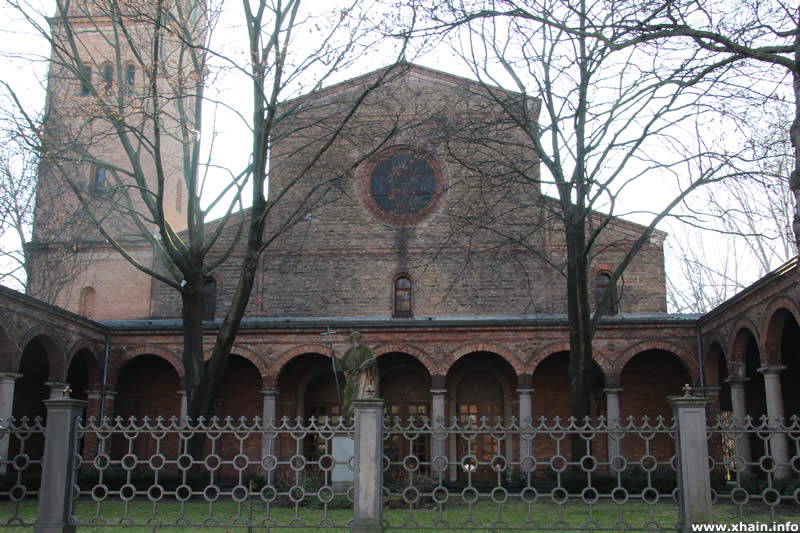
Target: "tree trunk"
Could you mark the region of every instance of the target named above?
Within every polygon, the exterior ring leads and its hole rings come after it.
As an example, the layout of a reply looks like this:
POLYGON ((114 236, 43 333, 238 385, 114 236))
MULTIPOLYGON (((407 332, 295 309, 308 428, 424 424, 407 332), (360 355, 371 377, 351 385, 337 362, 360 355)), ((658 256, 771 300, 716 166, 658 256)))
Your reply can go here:
MULTIPOLYGON (((592 325, 588 294, 588 264, 585 252, 586 238, 583 213, 579 207, 572 205, 566 214, 565 221, 566 226, 568 305, 568 314, 570 345, 569 366, 568 371, 570 386, 570 412, 579 424, 590 414, 590 389, 592 385, 592 325)), ((576 434, 572 441, 572 457, 575 461, 586 454, 585 441, 576 434)))

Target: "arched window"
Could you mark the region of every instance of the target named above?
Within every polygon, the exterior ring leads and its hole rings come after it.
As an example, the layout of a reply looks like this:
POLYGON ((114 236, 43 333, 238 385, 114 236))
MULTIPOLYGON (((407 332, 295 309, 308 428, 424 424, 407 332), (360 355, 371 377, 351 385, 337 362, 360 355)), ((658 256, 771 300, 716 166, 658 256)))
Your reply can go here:
POLYGON ((90 191, 93 195, 98 195, 104 192, 106 188, 106 168, 99 166, 95 166, 94 169, 90 191))
POLYGON ((103 86, 106 93, 108 93, 111 91, 113 82, 113 66, 109 63, 103 64, 103 86))
POLYGON ((92 73, 92 70, 90 66, 84 66, 82 70, 82 79, 80 80, 81 84, 80 95, 83 96, 87 96, 91 93, 90 89, 92 73))
POLYGON ((408 317, 412 315, 412 293, 411 295, 412 288, 411 279, 406 275, 400 275, 394 279, 394 316, 403 317, 408 317))
POLYGON ((91 287, 86 287, 81 290, 79 301, 79 315, 89 318, 93 317, 95 311, 96 291, 91 287))
POLYGON ((127 64, 125 67, 125 88, 128 93, 132 93, 134 89, 135 82, 135 78, 136 70, 134 64, 127 64))
POLYGON ((216 286, 216 279, 210 276, 205 276, 203 284, 204 307, 203 312, 203 320, 209 321, 213 321, 215 318, 217 288, 216 286))
POLYGON ((616 287, 611 282, 611 274, 603 272, 596 276, 595 281, 595 302, 597 311, 604 315, 613 315, 617 314, 616 287))

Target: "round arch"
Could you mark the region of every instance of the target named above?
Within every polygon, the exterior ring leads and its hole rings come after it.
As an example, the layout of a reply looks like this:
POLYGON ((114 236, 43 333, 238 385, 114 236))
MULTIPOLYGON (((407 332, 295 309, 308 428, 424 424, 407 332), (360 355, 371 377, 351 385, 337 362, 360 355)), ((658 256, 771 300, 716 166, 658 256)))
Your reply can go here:
POLYGON ((783 333, 789 322, 793 319, 795 323, 800 324, 797 311, 794 304, 787 298, 781 297, 771 303, 765 316, 765 320, 762 330, 762 337, 759 343, 759 347, 764 347, 764 352, 762 355, 762 361, 768 365, 776 365, 781 364, 781 356, 782 348, 781 344, 783 333))
POLYGON ((488 353, 493 354, 501 358, 514 369, 517 375, 524 373, 524 365, 517 357, 513 355, 512 351, 503 346, 494 343, 480 342, 467 343, 456 348, 446 360, 438 367, 437 372, 431 372, 431 374, 440 374, 447 375, 455 364, 466 355, 474 353, 488 353))
POLYGON ((644 352, 655 350, 669 353, 679 361, 687 372, 691 386, 699 386, 699 367, 693 355, 687 355, 684 349, 672 343, 663 341, 642 341, 627 348, 616 362, 616 367, 619 368, 619 375, 622 376, 625 368, 632 359, 644 352))
MULTIPOLYGON (((257 370, 261 379, 261 385, 262 389, 266 387, 270 380, 269 373, 269 369, 266 362, 254 351, 239 344, 234 344, 230 351, 230 355, 240 357, 251 363, 257 370)), ((213 352, 213 348, 205 351, 204 354, 204 361, 208 361, 210 359, 213 352)))
MULTIPOLYGON (((549 344, 542 348, 536 351, 535 355, 531 358, 525 368, 525 372, 533 375, 540 364, 549 357, 556 354, 570 351, 570 346, 569 342, 562 342, 549 344)), ((608 387, 615 376, 613 368, 613 365, 606 355, 598 350, 593 349, 592 353, 594 366, 599 370, 604 384, 608 387)))
POLYGON ((15 362, 18 369, 21 362, 21 358, 27 346, 34 340, 39 340, 42 344, 46 353, 49 370, 49 379, 54 380, 62 381, 66 380, 65 355, 63 348, 61 348, 67 344, 54 333, 52 329, 43 324, 37 324, 28 329, 21 339, 19 344, 20 348, 20 359, 15 362))
POLYGON ((126 366, 128 366, 132 360, 144 355, 151 355, 156 356, 168 362, 179 378, 179 384, 182 388, 185 374, 182 363, 179 356, 170 350, 162 347, 154 346, 140 346, 125 351, 121 354, 113 358, 114 362, 109 368, 108 383, 117 383, 126 366))
POLYGON ((433 375, 438 368, 431 358, 422 348, 406 343, 393 343, 389 344, 382 344, 374 347, 373 353, 377 358, 392 353, 402 353, 414 358, 424 366, 429 375, 433 375))
POLYGON ((303 344, 288 349, 283 352, 274 360, 270 366, 272 371, 269 375, 274 377, 275 383, 277 383, 286 365, 293 359, 299 356, 307 354, 314 354, 329 357, 330 347, 320 344, 303 344))
POLYGON ((12 340, 3 324, 9 323, 4 314, 0 314, 0 372, 14 372, 18 366, 18 361, 21 355, 19 347, 12 340))
POLYGON ((743 376, 746 351, 748 343, 751 337, 761 352, 761 345, 757 342, 760 337, 758 329, 754 323, 747 318, 739 319, 731 331, 734 332, 729 341, 727 349, 729 368, 731 375, 743 376))

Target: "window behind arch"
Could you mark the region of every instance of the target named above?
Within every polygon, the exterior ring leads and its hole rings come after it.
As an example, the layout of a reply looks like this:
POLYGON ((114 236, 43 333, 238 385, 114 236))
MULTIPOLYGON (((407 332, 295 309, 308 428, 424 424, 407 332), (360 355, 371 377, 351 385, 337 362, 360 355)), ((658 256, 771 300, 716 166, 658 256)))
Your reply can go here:
POLYGON ((216 300, 217 290, 215 277, 205 276, 203 284, 203 293, 204 299, 203 320, 211 321, 215 320, 216 300))
POLYGON ((411 293, 412 287, 411 281, 408 276, 402 275, 395 278, 394 285, 394 316, 412 316, 412 311, 411 293))
POLYGON ((103 86, 106 93, 110 92, 112 88, 113 80, 113 66, 109 63, 103 64, 103 86))
POLYGON ((90 88, 92 74, 92 70, 90 66, 84 66, 82 69, 82 75, 80 93, 81 96, 87 96, 91 93, 90 88))
POLYGON ((125 66, 125 88, 128 93, 132 93, 134 88, 135 82, 135 76, 136 70, 134 64, 129 64, 125 66))
POLYGON ((86 287, 81 290, 79 301, 79 314, 84 317, 91 318, 94 316, 96 303, 96 291, 91 287, 86 287))
POLYGON ((99 166, 95 166, 94 169, 91 186, 90 190, 91 194, 97 195, 103 193, 106 188, 106 168, 99 166))
POLYGON ((604 272, 597 275, 595 279, 595 303, 597 311, 605 315, 612 315, 617 314, 616 287, 612 285, 611 280, 612 279, 610 274, 604 272))

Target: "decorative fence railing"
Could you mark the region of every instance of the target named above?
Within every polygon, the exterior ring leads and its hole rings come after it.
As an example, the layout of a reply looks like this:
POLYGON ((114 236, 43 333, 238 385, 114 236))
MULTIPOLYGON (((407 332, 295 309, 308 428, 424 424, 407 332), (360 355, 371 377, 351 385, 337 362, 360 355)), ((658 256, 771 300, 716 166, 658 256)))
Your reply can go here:
POLYGON ((582 423, 557 419, 523 423, 465 419, 442 423, 426 419, 384 420, 382 400, 359 400, 352 424, 325 420, 283 420, 277 423, 225 419, 193 424, 174 420, 79 420, 84 402, 66 399, 48 401, 48 425, 27 421, 0 426, 0 443, 9 458, 0 457, 0 526, 31 528, 40 531, 70 531, 77 527, 140 526, 144 531, 166 527, 275 530, 303 528, 363 531, 402 530, 470 530, 485 531, 551 529, 690 530, 691 524, 752 522, 781 525, 787 531, 800 531, 800 421, 795 417, 788 423, 749 422, 738 428, 725 420, 706 425, 704 399, 685 397, 672 400, 676 418, 668 424, 662 419, 609 424, 603 419, 582 423))

